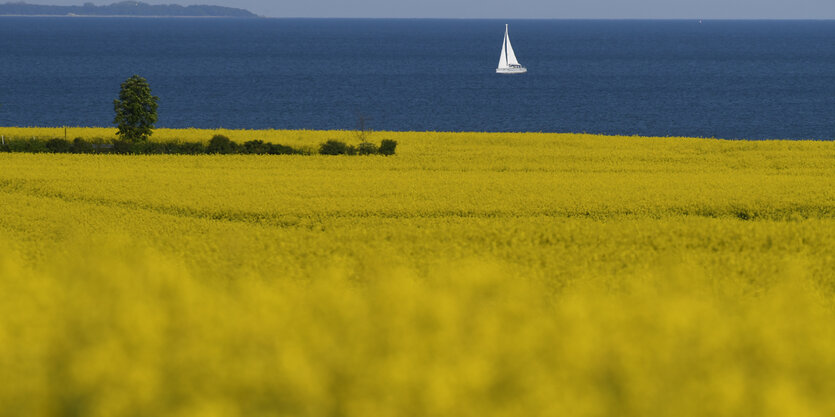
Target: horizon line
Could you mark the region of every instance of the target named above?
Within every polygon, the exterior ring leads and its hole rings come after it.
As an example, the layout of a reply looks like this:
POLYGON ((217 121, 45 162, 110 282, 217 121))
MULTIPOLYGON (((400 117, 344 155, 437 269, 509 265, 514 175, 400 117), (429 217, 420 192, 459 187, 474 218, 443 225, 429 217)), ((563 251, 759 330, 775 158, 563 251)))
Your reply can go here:
POLYGON ((177 16, 112 15, 40 15, 0 14, 0 17, 24 17, 73 18, 130 18, 134 17, 149 18, 180 18, 185 19, 202 18, 225 19, 239 19, 243 20, 260 19, 339 20, 465 20, 528 21, 835 21, 835 17, 827 18, 781 18, 759 17, 671 17, 667 18, 651 17, 557 17, 553 18, 533 17, 512 17, 508 18, 490 17, 363 17, 315 16, 267 16, 257 15, 253 17, 233 16, 177 16))
POLYGON ((258 18, 277 19, 323 19, 364 20, 378 20, 382 19, 397 20, 648 20, 671 21, 685 21, 700 20, 705 21, 712 20, 735 21, 765 20, 774 21, 835 21, 835 17, 827 18, 792 18, 744 17, 704 17, 686 18, 672 17, 668 18, 646 17, 564 17, 553 18, 533 17, 512 17, 508 18, 492 17, 322 17, 300 16, 258 16, 258 18))

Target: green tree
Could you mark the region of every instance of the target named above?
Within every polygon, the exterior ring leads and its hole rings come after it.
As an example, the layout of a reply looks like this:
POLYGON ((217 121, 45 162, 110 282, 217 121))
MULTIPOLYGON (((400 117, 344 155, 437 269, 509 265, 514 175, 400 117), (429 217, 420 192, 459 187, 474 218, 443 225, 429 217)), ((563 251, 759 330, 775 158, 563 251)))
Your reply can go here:
POLYGON ((118 99, 114 101, 115 118, 114 123, 118 128, 118 135, 123 140, 134 142, 147 141, 148 137, 152 135, 154 126, 158 119, 157 112, 159 98, 152 95, 148 81, 138 75, 134 75, 121 84, 121 88, 118 99))

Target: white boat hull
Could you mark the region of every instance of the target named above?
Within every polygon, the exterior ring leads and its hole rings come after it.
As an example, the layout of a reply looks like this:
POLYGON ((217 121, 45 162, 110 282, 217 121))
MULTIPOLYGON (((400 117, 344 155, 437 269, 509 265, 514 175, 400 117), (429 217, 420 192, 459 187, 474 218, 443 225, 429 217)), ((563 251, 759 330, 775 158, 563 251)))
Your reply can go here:
POLYGON ((519 74, 526 73, 527 69, 523 67, 519 68, 498 68, 496 69, 496 73, 503 74, 519 74))

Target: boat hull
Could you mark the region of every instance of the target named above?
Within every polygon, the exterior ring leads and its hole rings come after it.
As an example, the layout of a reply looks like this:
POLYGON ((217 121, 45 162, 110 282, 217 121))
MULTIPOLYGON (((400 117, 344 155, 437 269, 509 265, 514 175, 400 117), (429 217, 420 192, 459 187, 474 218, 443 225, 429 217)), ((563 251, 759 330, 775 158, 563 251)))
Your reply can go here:
POLYGON ((521 68, 498 68, 496 69, 496 73, 503 74, 519 74, 526 73, 527 69, 523 67, 521 68))

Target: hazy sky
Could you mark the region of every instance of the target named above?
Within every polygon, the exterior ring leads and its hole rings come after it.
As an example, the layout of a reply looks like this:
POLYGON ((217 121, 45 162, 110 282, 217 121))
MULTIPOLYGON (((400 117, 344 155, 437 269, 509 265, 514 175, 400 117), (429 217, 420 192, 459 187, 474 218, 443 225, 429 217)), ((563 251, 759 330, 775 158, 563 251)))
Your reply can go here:
MULTIPOLYGON (((395 17, 412 18, 429 17, 452 18, 647 18, 796 19, 835 19, 835 0, 279 0, 162 0, 143 0, 153 4, 209 4, 245 8, 257 14, 270 17, 395 17)), ((88 1, 97 4, 109 4, 118 0, 29 0, 28 3, 43 4, 78 5, 88 1)))

